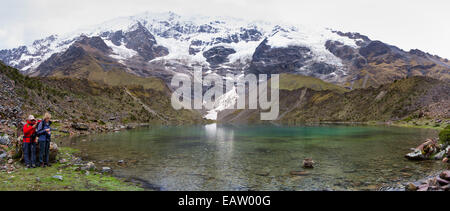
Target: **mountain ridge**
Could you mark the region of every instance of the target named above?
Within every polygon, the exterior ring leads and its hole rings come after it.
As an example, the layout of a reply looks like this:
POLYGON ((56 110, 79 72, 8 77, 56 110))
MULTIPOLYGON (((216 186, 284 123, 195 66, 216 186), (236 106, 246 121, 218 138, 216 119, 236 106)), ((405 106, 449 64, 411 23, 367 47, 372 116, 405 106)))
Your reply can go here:
POLYGON ((45 112, 51 112, 54 118, 64 123, 65 129, 73 131, 71 123, 91 125, 90 131, 108 131, 108 127, 123 125, 130 123, 176 124, 187 123, 200 123, 204 121, 199 113, 189 110, 183 110, 177 111, 172 109, 170 100, 171 92, 164 83, 155 83, 154 87, 145 87, 141 85, 111 85, 96 81, 89 80, 85 78, 61 77, 31 77, 22 75, 17 69, 7 66, 0 62, 0 80, 3 85, 0 89, 0 98, 4 99, 0 103, 0 114, 1 122, 0 126, 19 126, 28 115, 32 114, 38 117, 45 112))
POLYGON ((186 17, 170 12, 166 13, 144 13, 134 16, 117 18, 102 24, 82 29, 68 35, 60 36, 55 35, 36 41, 31 46, 23 46, 13 49, 0 51, 0 60, 19 69, 26 74, 46 76, 36 71, 46 69, 44 72, 52 72, 52 68, 39 67, 54 55, 67 51, 83 37, 100 37, 113 52, 104 52, 104 56, 108 57, 125 66, 124 71, 143 77, 153 76, 163 78, 167 83, 173 74, 179 72, 192 74, 193 66, 202 67, 205 72, 213 72, 223 76, 229 72, 240 74, 249 72, 268 73, 274 72, 289 73, 311 76, 352 89, 356 88, 382 85, 408 76, 423 75, 446 81, 450 80, 450 62, 446 59, 417 50, 405 51, 379 41, 374 41, 364 35, 357 33, 346 33, 326 28, 286 25, 257 21, 248 21, 241 19, 198 16, 186 17))
MULTIPOLYGON (((450 83, 427 77, 419 76, 415 76, 398 80, 391 83, 382 85, 376 88, 372 87, 342 92, 333 88, 318 89, 311 85, 301 86, 296 89, 288 89, 280 87, 280 118, 273 122, 288 124, 298 124, 308 122, 318 123, 319 122, 362 122, 377 121, 388 122, 390 121, 415 120, 423 118, 441 120, 450 119, 450 83)), ((260 110, 226 110, 218 114, 220 121, 228 123, 259 123, 260 110)))

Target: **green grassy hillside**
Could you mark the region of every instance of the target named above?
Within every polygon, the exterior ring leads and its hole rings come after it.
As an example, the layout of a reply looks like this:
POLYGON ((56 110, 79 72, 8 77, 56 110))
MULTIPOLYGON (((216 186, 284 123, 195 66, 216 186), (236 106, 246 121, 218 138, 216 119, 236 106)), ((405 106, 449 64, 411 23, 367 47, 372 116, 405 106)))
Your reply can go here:
MULTIPOLYGON (((417 76, 400 80, 390 84, 383 85, 377 88, 370 87, 366 89, 358 89, 351 91, 344 92, 337 89, 314 89, 294 84, 282 84, 287 80, 281 80, 280 85, 280 116, 276 122, 294 124, 308 122, 357 122, 380 121, 397 121, 424 118, 442 120, 450 119, 450 114, 448 110, 450 106, 450 84, 431 78, 417 76), (303 87, 299 89, 288 89, 296 86, 303 87)), ((260 110, 238 110, 231 113, 222 119, 226 121, 237 122, 260 122, 260 110)))
MULTIPOLYGON (((51 112, 55 118, 67 120, 75 122, 96 122, 105 123, 112 120, 116 123, 145 122, 167 124, 185 122, 202 122, 203 120, 199 114, 195 112, 186 110, 180 111, 176 111, 171 107, 170 100, 170 92, 161 80, 154 78, 142 78, 137 83, 131 82, 132 78, 122 77, 123 81, 129 83, 112 85, 98 81, 68 77, 37 78, 24 76, 17 70, 0 63, 0 73, 10 78, 16 85, 13 90, 17 93, 17 100, 11 104, 22 105, 21 112, 21 117, 24 118, 29 114, 34 114, 38 116, 47 111, 51 112), (166 114, 170 118, 165 118, 166 114)), ((112 77, 120 78, 120 75, 109 74, 104 80, 112 81, 112 77)), ((121 76, 130 76, 126 73, 121 76)))
POLYGON ((293 74, 280 74, 280 90, 286 90, 290 91, 303 88, 307 88, 318 91, 327 90, 332 90, 341 93, 347 92, 348 90, 340 86, 325 82, 320 79, 312 77, 293 74))

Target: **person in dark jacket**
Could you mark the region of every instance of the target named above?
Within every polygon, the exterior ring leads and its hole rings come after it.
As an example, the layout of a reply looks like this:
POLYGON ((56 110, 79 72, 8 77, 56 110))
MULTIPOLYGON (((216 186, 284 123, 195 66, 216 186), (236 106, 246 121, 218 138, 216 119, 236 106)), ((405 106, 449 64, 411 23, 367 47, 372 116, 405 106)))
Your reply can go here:
POLYGON ((36 133, 38 137, 39 147, 39 163, 40 167, 51 166, 49 162, 49 153, 51 138, 51 123, 50 118, 51 120, 51 116, 49 113, 45 113, 44 117, 42 121, 38 123, 36 133))
POLYGON ((33 115, 30 115, 27 120, 27 124, 24 125, 23 130, 24 135, 23 138, 23 151, 25 164, 27 168, 35 168, 36 166, 36 121, 33 115))

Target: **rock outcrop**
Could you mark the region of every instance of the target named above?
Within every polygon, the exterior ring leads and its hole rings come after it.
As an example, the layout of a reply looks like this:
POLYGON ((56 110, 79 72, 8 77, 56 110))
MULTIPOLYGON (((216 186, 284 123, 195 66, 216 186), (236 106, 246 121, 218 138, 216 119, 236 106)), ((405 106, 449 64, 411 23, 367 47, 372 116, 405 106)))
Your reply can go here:
POLYGON ((405 155, 406 158, 410 160, 422 160, 433 159, 440 160, 447 156, 449 151, 450 147, 439 143, 437 139, 429 139, 417 147, 413 149, 413 151, 405 155))
POLYGON ((306 158, 308 159, 304 159, 303 162, 303 168, 314 168, 314 166, 315 162, 310 158, 306 158))
POLYGON ((250 65, 250 71, 259 74, 270 74, 289 73, 293 73, 301 68, 306 65, 306 62, 312 59, 311 51, 309 48, 300 46, 291 46, 284 48, 274 48, 268 45, 268 41, 266 38, 256 49, 253 55, 252 61, 250 65))
POLYGON ((158 44, 154 36, 150 33, 148 29, 138 22, 127 32, 121 30, 113 33, 106 33, 102 35, 108 37, 114 45, 119 46, 123 44, 128 48, 133 50, 137 52, 145 61, 149 61, 154 59, 158 57, 165 56, 169 54, 168 48, 158 45, 158 44))
POLYGON ((230 48, 226 48, 222 46, 216 46, 218 47, 214 47, 204 52, 203 55, 207 60, 208 63, 210 63, 210 65, 219 65, 225 63, 229 61, 228 56, 237 52, 234 49, 230 48))
POLYGON ((450 170, 445 170, 438 175, 413 183, 408 183, 406 187, 405 188, 406 191, 450 191, 450 170))

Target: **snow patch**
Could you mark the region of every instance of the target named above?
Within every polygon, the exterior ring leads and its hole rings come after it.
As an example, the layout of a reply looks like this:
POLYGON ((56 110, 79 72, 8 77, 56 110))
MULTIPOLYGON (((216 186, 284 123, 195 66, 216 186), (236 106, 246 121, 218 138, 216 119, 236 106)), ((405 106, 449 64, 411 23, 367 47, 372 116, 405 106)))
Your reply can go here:
POLYGON ((240 62, 241 63, 245 63, 251 61, 251 60, 256 49, 260 44, 260 41, 252 41, 248 42, 244 42, 234 43, 229 46, 234 49, 237 52, 228 56, 230 63, 240 62))
POLYGON ((285 48, 289 46, 301 46, 309 48, 313 54, 314 59, 315 61, 327 63, 333 65, 339 66, 343 66, 341 59, 332 54, 331 52, 326 49, 325 45, 328 40, 338 41, 352 47, 357 48, 356 42, 348 37, 344 37, 332 32, 331 30, 324 28, 315 27, 309 26, 303 26, 299 28, 294 27, 287 30, 281 30, 273 34, 272 36, 268 38, 268 45, 274 48, 285 48))
POLYGON ((204 118, 212 120, 217 120, 217 113, 226 109, 230 109, 234 108, 235 104, 237 103, 237 99, 239 98, 236 87, 232 86, 234 87, 231 90, 219 97, 217 99, 214 103, 214 109, 208 111, 204 118))
POLYGON ((112 54, 109 56, 118 60, 125 60, 137 55, 138 53, 135 51, 126 47, 124 43, 122 42, 120 46, 117 46, 109 40, 104 40, 105 44, 113 50, 113 54, 112 54))
POLYGON ((168 55, 162 57, 156 58, 151 61, 166 60, 181 60, 193 62, 198 62, 202 63, 206 62, 206 58, 205 58, 200 54, 194 55, 190 55, 189 52, 190 41, 176 40, 178 39, 172 38, 165 38, 154 35, 157 43, 158 45, 166 47, 168 49, 169 53, 168 55))

